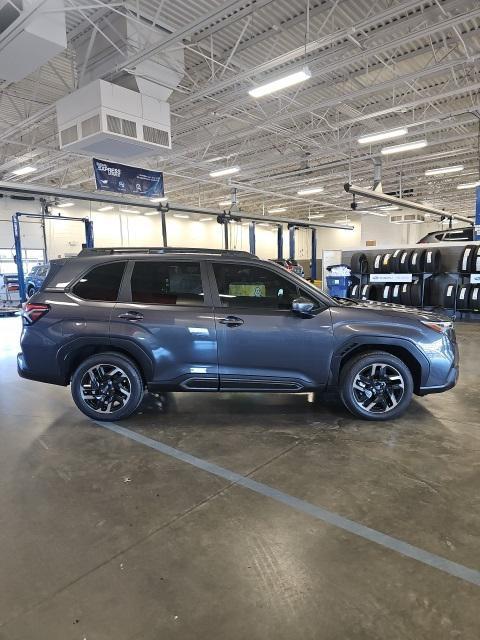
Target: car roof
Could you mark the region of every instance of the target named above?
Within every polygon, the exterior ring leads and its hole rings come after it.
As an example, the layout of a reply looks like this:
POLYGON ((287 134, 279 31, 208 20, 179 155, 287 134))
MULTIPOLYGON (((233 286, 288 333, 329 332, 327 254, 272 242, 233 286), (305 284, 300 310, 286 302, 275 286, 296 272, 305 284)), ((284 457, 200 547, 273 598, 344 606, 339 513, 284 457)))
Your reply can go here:
POLYGON ((73 260, 88 260, 94 262, 105 262, 105 258, 118 259, 156 259, 170 259, 173 257, 176 259, 192 259, 193 256, 197 259, 207 259, 218 258, 260 260, 257 256, 246 251, 202 248, 149 247, 107 247, 103 248, 94 248, 88 249, 84 248, 73 260))

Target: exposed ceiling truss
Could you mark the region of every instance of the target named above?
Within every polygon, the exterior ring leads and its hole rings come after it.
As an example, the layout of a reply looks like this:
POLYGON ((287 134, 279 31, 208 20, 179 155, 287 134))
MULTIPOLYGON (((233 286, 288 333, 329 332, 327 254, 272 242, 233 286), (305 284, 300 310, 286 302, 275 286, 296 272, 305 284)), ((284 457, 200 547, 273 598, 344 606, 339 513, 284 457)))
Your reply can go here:
POLYGON ((285 217, 306 218, 310 215, 346 216, 351 202, 342 185, 348 181, 364 187, 372 185, 373 161, 381 146, 359 146, 359 135, 407 126, 405 141, 427 139, 428 146, 413 153, 384 157, 382 180, 384 191, 412 191, 415 200, 467 217, 473 213, 473 192, 455 190, 458 183, 479 180, 480 110, 480 4, 475 0, 205 0, 65 0, 68 48, 24 80, 14 83, 0 82, 0 180, 16 180, 11 171, 27 163, 38 167, 29 180, 40 185, 94 190, 90 159, 59 150, 54 107, 57 100, 81 85, 96 44, 121 51, 121 62, 116 61, 103 77, 112 80, 141 61, 184 49, 186 74, 171 96, 173 150, 141 164, 165 171, 168 196, 185 205, 215 208, 236 188, 241 209, 254 212, 280 206, 286 208, 285 217), (301 68, 307 64, 312 77, 302 85, 258 100, 249 97, 248 89, 301 68), (460 175, 425 177, 425 169, 454 164, 465 166, 460 175), (231 179, 209 177, 213 168, 236 164, 242 170, 231 179), (134 38, 115 32, 115 18, 122 14, 128 21, 134 38), (296 192, 314 186, 324 186, 323 193, 303 197, 296 192))

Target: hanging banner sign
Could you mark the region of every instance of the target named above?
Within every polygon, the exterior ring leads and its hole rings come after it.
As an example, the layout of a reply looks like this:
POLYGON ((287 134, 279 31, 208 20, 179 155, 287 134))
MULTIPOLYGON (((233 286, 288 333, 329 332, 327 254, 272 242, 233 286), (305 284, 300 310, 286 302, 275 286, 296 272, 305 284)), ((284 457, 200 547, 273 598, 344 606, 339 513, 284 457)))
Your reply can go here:
POLYGON ((93 158, 93 165, 97 189, 126 194, 151 197, 164 197, 164 190, 163 173, 115 163, 93 158))

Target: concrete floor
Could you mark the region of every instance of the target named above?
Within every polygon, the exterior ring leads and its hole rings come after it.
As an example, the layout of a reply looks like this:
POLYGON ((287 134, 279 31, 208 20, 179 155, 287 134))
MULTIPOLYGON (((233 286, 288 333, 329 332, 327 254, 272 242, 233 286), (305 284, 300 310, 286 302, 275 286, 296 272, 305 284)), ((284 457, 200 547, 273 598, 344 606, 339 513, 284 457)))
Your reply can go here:
MULTIPOLYGON (((479 638, 479 587, 303 513, 91 423, 72 405, 69 390, 18 379, 14 368, 20 324, 16 318, 0 321, 0 640, 167 640, 171 638, 221 640, 430 640, 479 638)), ((480 325, 457 325, 462 359, 461 381, 452 392, 416 400, 406 416, 395 422, 378 425, 355 420, 334 402, 323 405, 307 402, 307 396, 172 394, 163 408, 150 396, 140 414, 122 423, 127 428, 241 474, 465 566, 480 570, 480 401, 479 397, 480 325)))

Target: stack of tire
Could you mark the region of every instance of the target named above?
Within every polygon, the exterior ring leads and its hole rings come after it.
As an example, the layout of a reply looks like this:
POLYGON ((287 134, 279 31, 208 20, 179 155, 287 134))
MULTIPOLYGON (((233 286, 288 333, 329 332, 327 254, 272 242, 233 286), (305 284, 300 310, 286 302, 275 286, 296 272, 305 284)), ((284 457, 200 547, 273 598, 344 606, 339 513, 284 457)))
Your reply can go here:
MULTIPOLYGON (((462 312, 480 312, 480 284, 460 282, 458 283, 448 283, 445 289, 443 299, 443 306, 448 309, 456 309, 462 312)), ((459 274, 463 277, 467 277, 472 274, 480 274, 480 246, 476 245, 467 245, 463 250, 460 258, 458 268, 459 274)))

